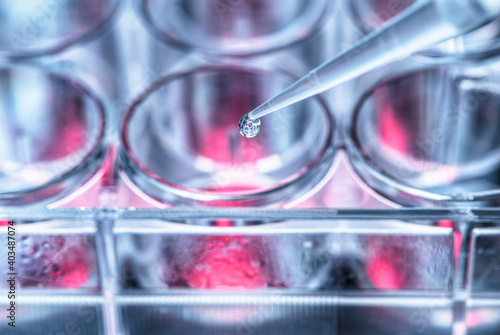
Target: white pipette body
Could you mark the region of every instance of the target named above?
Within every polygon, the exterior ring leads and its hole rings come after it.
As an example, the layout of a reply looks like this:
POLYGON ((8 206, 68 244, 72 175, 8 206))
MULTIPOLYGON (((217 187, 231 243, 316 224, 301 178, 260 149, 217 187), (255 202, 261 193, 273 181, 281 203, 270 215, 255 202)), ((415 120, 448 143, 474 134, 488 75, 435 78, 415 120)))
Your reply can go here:
POLYGON ((469 32, 482 26, 500 15, 500 0, 421 0, 389 22, 380 29, 368 35, 344 52, 313 70, 307 75, 293 84, 277 95, 244 116, 248 120, 256 120, 265 115, 312 96, 359 76, 376 68, 392 62, 398 59, 446 40, 469 32))

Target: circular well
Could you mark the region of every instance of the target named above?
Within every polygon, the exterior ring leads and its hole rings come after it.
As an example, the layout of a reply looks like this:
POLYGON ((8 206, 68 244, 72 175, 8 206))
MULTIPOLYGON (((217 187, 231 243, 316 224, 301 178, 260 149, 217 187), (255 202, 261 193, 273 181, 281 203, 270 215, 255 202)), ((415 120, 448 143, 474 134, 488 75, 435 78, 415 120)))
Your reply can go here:
MULTIPOLYGON (((424 50, 420 54, 425 56, 434 57, 471 58, 485 57, 497 54, 500 50, 500 18, 497 18, 488 24, 476 30, 458 37, 443 42, 434 47, 424 50)), ((364 34, 368 34, 377 29, 390 19, 400 13, 414 4, 417 0, 402 0, 398 1, 390 0, 353 0, 349 2, 349 8, 354 22, 364 34)))
POLYGON ((261 132, 252 140, 239 135, 238 122, 243 114, 285 88, 294 80, 283 73, 236 66, 205 66, 163 77, 156 82, 132 104, 127 113, 122 129, 122 165, 127 175, 143 192, 162 202, 179 205, 225 206, 264 206, 276 203, 283 203, 297 198, 313 188, 326 174, 332 164, 334 150, 332 138, 335 128, 332 117, 323 101, 318 98, 305 101, 263 118, 261 132))
POLYGON ((93 36, 98 33, 110 23, 120 4, 119 0, 18 0, 14 1, 0 1, 0 30, 3 32, 0 37, 0 57, 13 59, 18 58, 32 57, 55 53, 71 45, 93 36))
POLYGON ((8 206, 13 205, 17 206, 50 201, 59 198, 80 186, 100 167, 105 152, 104 135, 106 125, 104 109, 100 101, 88 90, 73 79, 32 67, 15 66, 0 68, 0 206, 8 206))
POLYGON ((349 137, 347 142, 350 158, 357 172, 369 186, 397 203, 413 206, 498 206, 500 202, 500 134, 498 130, 500 123, 500 91, 497 84, 487 76, 469 75, 457 67, 444 65, 430 67, 388 79, 368 91, 357 104, 350 124, 349 137))
POLYGON ((250 1, 238 0, 212 0, 208 1, 188 0, 142 0, 139 7, 141 15, 151 30, 162 40, 177 46, 198 49, 213 53, 240 56, 266 52, 285 47, 295 42, 305 39, 318 29, 329 15, 333 5, 329 0, 322 0, 309 1, 305 0, 254 0, 250 1))

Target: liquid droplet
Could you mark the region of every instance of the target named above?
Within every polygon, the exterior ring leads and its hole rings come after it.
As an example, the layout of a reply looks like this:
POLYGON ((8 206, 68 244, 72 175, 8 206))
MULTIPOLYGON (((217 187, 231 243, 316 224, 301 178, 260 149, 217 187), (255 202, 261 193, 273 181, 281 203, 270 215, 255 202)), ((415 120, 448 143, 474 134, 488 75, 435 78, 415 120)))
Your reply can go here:
POLYGON ((261 125, 261 123, 260 119, 252 119, 247 115, 249 114, 246 114, 240 119, 239 124, 239 128, 240 134, 244 136, 245 137, 250 138, 254 137, 259 133, 261 125))

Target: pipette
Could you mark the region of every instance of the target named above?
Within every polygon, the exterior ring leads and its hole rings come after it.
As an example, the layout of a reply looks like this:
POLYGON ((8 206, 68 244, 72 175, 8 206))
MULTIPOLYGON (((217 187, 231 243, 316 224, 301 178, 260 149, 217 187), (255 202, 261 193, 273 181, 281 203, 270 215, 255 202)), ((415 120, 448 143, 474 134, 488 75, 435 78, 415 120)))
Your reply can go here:
POLYGON ((346 51, 316 68, 280 93, 241 118, 239 125, 240 133, 246 137, 254 137, 260 129, 260 122, 259 118, 287 106, 322 92, 342 83, 357 77, 378 67, 385 65, 410 54, 424 49, 448 39, 467 33, 488 23, 500 14, 500 0, 421 0, 387 23, 380 29, 368 35, 346 51))

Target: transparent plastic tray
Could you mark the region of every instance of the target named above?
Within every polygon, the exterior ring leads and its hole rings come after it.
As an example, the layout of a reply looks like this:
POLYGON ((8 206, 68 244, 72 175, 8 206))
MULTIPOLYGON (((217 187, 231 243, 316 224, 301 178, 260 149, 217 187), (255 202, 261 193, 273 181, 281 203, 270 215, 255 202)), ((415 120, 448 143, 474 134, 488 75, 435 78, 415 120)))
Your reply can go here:
MULTIPOLYGON (((28 207, 0 207, 0 240, 7 241, 7 222, 14 219, 17 239, 17 327, 7 327, 7 293, 0 294, 0 334, 52 335, 71 334, 191 334, 224 335, 257 334, 448 334, 497 335, 500 330, 500 210, 459 208, 452 209, 402 208, 367 186, 354 170, 343 145, 345 125, 361 90, 370 86, 371 78, 345 85, 327 96, 338 125, 334 160, 326 176, 294 209, 176 208, 150 198, 130 182, 118 163, 118 128, 127 106, 155 80, 200 58, 197 52, 188 54, 166 47, 151 36, 129 4, 123 4, 114 29, 93 41, 31 62, 66 76, 75 76, 100 96, 108 113, 105 157, 94 175, 69 196, 51 203, 48 208, 28 207)), ((335 17, 321 33, 300 44, 256 60, 246 59, 245 64, 257 63, 293 71, 299 75, 345 48, 361 35, 342 8, 336 8, 335 17)), ((8 292, 7 250, 3 245, 0 249, 0 290, 8 292)), ((202 62, 240 64, 241 59, 211 59, 202 62)))
MULTIPOLYGON (((41 334, 76 331, 82 334, 237 334, 241 333, 276 334, 399 334, 455 334, 458 330, 472 334, 496 334, 500 325, 499 280, 500 212, 496 210, 403 209, 399 210, 300 209, 292 210, 233 209, 100 210, 96 209, 10 210, 1 209, 1 220, 16 220, 17 237, 24 242, 17 247, 18 261, 25 265, 18 277, 25 284, 18 287, 19 325, 15 334, 41 334), (57 257, 57 248, 65 248, 64 257, 57 257), (463 234, 454 233, 450 226, 461 227, 463 234), (229 222, 242 226, 221 227, 229 222)), ((11 331, 1 324, 2 334, 11 331)), ((6 238, 6 229, 2 229, 2 239, 6 238)), ((1 263, 7 263, 3 253, 1 263)))

